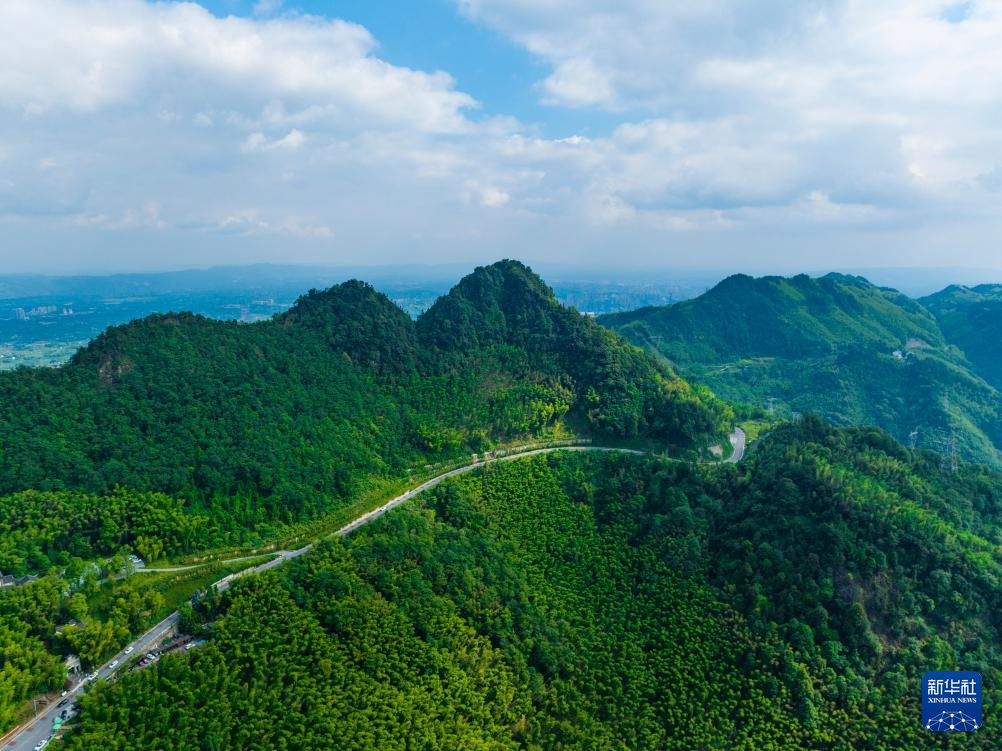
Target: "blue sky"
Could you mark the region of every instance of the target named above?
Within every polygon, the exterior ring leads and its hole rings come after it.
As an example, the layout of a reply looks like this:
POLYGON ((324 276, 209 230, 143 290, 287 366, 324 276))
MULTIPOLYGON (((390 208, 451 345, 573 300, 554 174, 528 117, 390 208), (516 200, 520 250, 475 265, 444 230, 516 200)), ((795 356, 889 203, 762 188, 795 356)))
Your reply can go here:
MULTIPOLYGON (((542 60, 500 33, 463 15, 452 0, 422 0, 418 2, 349 0, 326 1, 314 0, 310 2, 284 2, 266 15, 299 14, 341 18, 361 25, 370 31, 378 42, 377 54, 391 64, 422 70, 448 71, 456 80, 458 89, 472 93, 481 105, 483 115, 512 115, 547 137, 558 138, 576 133, 607 134, 621 119, 599 110, 587 111, 542 105, 535 84, 547 76, 548 66, 542 60)), ((234 15, 252 18, 262 16, 253 12, 258 0, 214 0, 201 3, 218 17, 234 15)))
POLYGON ((144 0, 5 0, 0 5, 0 261, 4 270, 80 273, 267 261, 332 264, 479 263, 507 256, 570 266, 777 271, 903 266, 1000 267, 1002 176, 1002 6, 988 0, 807 0, 704 0, 424 0, 420 2, 205 0, 203 4, 144 0))
MULTIPOLYGON (((546 74, 546 68, 523 49, 494 31, 462 17, 451 0, 422 0, 418 2, 398 0, 375 2, 364 0, 339 0, 335 2, 312 2, 284 3, 279 11, 340 18, 360 24, 369 30, 378 42, 378 55, 392 64, 422 70, 446 70, 456 79, 458 88, 474 93, 490 114, 516 114, 531 121, 541 121, 536 99, 532 94, 532 85, 546 74)), ((248 0, 216 0, 202 4, 218 16, 237 15, 253 17, 256 3, 248 0)))

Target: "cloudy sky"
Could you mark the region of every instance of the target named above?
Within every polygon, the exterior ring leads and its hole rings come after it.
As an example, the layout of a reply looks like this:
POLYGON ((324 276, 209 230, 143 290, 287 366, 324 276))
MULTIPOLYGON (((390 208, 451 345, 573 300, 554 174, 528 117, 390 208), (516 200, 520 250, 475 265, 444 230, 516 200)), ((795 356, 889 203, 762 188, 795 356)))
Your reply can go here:
POLYGON ((337 264, 485 262, 504 256, 589 266, 675 266, 783 271, 870 266, 1002 266, 1002 0, 758 0, 342 0, 206 0, 200 4, 135 0, 1 0, 0 5, 0 271, 104 272, 266 261, 337 264))

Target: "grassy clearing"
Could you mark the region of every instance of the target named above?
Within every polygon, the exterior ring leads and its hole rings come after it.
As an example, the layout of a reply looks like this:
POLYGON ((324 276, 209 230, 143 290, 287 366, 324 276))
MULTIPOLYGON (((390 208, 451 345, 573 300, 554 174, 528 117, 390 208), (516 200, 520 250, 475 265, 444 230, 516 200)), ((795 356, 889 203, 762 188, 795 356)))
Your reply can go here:
POLYGON ((773 420, 743 420, 738 426, 746 432, 746 442, 749 444, 754 441, 759 439, 763 434, 775 428, 779 423, 779 421, 773 420))
MULTIPOLYGON (((179 572, 169 572, 132 575, 128 580, 129 585, 141 594, 151 590, 159 592, 164 598, 163 604, 149 625, 157 622, 175 610, 182 603, 190 598, 196 590, 208 588, 211 584, 227 575, 265 562, 274 556, 262 555, 249 560, 232 563, 217 562, 195 569, 179 572)), ((89 603, 92 613, 102 618, 106 617, 119 587, 122 581, 104 583, 99 593, 92 598, 89 603)))

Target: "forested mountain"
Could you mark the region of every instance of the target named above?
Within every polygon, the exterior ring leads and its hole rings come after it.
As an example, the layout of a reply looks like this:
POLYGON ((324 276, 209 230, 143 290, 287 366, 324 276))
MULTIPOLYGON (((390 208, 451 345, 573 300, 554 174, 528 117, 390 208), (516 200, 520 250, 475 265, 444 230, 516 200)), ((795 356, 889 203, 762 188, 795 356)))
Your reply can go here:
MULTIPOLYGON (((506 441, 575 434, 664 451, 681 458, 562 453, 494 464, 443 484, 343 539, 329 540, 278 568, 181 606, 182 627, 207 639, 206 645, 89 690, 68 748, 116 751, 351 749, 831 749, 900 750, 953 746, 948 738, 930 737, 919 724, 918 680, 929 669, 976 669, 984 678, 987 728, 1001 722, 1002 618, 1002 477, 988 467, 962 463, 952 472, 935 453, 908 449, 877 428, 830 426, 814 416, 773 427, 740 465, 699 463, 694 448, 720 437, 735 415, 709 392, 678 377, 665 359, 750 401, 780 388, 841 419, 889 423, 914 417, 904 397, 947 420, 944 383, 968 453, 999 431, 997 396, 924 306, 855 278, 731 279, 699 301, 607 319, 649 352, 559 303, 544 283, 522 264, 507 261, 474 271, 415 322, 368 285, 355 281, 305 295, 291 310, 261 324, 225 323, 187 314, 163 314, 109 330, 59 370, 20 370, 0 377, 0 569, 49 574, 31 585, 0 590, 0 727, 7 728, 28 696, 61 685, 63 653, 79 654, 88 668, 107 660, 135 635, 222 574, 218 563, 141 585, 126 575, 127 551, 152 559, 275 539, 297 522, 319 519, 406 477, 425 463, 463 457, 506 441)), ((981 731, 965 745, 993 749, 994 736, 981 731)))
MULTIPOLYGON (((499 442, 567 431, 610 437, 644 439, 685 450, 723 429, 730 413, 707 392, 693 389, 657 361, 575 311, 562 307, 542 281, 520 263, 502 262, 474 272, 416 322, 370 286, 357 281, 306 295, 289 311, 268 322, 245 325, 182 314, 157 315, 106 331, 61 369, 25 369, 0 375, 0 491, 70 491, 78 495, 12 503, 82 509, 94 504, 80 493, 108 496, 119 487, 132 491, 164 493, 185 499, 186 510, 237 536, 249 530, 311 518, 352 498, 378 478, 403 477, 406 469, 488 448, 499 442)), ((48 546, 45 535, 28 534, 48 546)))
POLYGON ((980 375, 997 388, 1002 390, 1002 285, 980 285, 971 288, 954 286, 920 300, 936 317, 948 341, 961 349, 980 375))
POLYGON ((184 748, 241 749, 728 749, 921 749, 953 746, 949 737, 921 728, 917 686, 929 667, 979 670, 987 687, 985 730, 962 738, 968 748, 996 748, 999 715, 1002 485, 998 476, 966 466, 957 474, 942 471, 935 456, 908 451, 878 430, 833 429, 812 418, 767 436, 745 468, 703 466, 624 456, 553 455, 497 465, 438 487, 421 507, 401 508, 350 538, 327 544, 277 573, 242 582, 222 598, 202 601, 186 618, 211 637, 204 648, 98 689, 84 699, 81 729, 70 738, 70 749, 165 751, 184 748))
POLYGON ((292 525, 322 517, 400 483, 428 463, 459 459, 509 441, 577 434, 631 440, 685 454, 727 430, 732 413, 705 390, 693 389, 661 363, 584 316, 561 306, 544 283, 523 265, 507 261, 476 270, 416 322, 371 286, 355 281, 305 295, 292 309, 269 321, 244 325, 182 313, 157 315, 107 330, 60 369, 22 369, 0 375, 0 572, 12 574, 77 571, 67 596, 50 577, 0 601, 0 730, 10 725, 15 709, 33 693, 60 685, 65 672, 50 652, 75 651, 93 666, 145 626, 164 602, 161 590, 101 592, 92 575, 85 597, 81 564, 134 550, 149 561, 228 545, 272 542, 292 525), (105 614, 55 639, 54 622, 84 617, 96 602, 105 614), (32 628, 14 613, 38 594, 45 619, 32 628), (21 604, 4 614, 5 599, 21 604))
POLYGON ((604 316, 598 320, 642 347, 667 359, 686 377, 707 384, 722 398, 763 408, 771 405, 782 415, 816 412, 839 424, 872 424, 885 428, 902 441, 914 440, 919 447, 944 450, 955 431, 961 457, 1002 467, 1002 397, 995 386, 1002 377, 1002 368, 992 354, 1002 339, 1002 315, 987 302, 967 309, 967 323, 945 315, 945 307, 927 307, 895 291, 876 287, 860 277, 831 274, 817 279, 802 275, 793 278, 733 276, 698 298, 673 305, 604 316), (990 339, 992 344, 981 343, 979 335, 990 339), (966 347, 975 347, 969 360, 966 347))

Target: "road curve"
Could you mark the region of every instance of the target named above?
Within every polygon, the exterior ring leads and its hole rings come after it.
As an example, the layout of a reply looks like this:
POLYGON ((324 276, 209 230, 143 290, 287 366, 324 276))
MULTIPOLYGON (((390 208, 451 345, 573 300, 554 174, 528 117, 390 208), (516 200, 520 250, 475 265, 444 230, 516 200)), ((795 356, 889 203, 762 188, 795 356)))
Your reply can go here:
MULTIPOLYGON (((505 456, 482 460, 449 471, 428 480, 396 497, 378 508, 364 514, 332 533, 330 537, 347 535, 421 493, 438 485, 450 478, 470 472, 492 463, 516 460, 531 456, 563 451, 595 451, 645 455, 651 452, 630 449, 590 446, 560 446, 526 450, 505 456)), ((18 732, 4 741, 3 749, 32 749, 36 743, 49 736, 54 719, 63 709, 54 701, 18 732)), ((316 541, 297 549, 274 551, 275 558, 265 563, 227 576, 211 585, 220 591, 226 591, 237 578, 264 572, 303 555, 315 546, 316 541)), ((129 644, 131 654, 142 654, 150 650, 178 624, 179 615, 176 611, 129 644)), ((745 434, 739 427, 729 436, 735 451, 727 462, 738 462, 743 458, 745 447, 745 434)), ((110 666, 113 661, 124 662, 126 657, 124 649, 97 670, 102 678, 109 678, 116 672, 110 666)), ((81 681, 73 687, 66 696, 72 700, 86 685, 81 681)), ((234 562, 247 559, 244 557, 221 562, 234 562)), ((197 566, 161 570, 186 570, 197 566)))
POLYGON ((733 449, 731 456, 724 463, 738 463, 743 460, 746 450, 746 434, 744 430, 736 426, 729 439, 733 449))
MULTIPOLYGON (((514 454, 476 462, 449 471, 435 477, 398 496, 376 509, 361 515, 329 536, 345 536, 409 500, 415 496, 438 485, 449 478, 467 473, 494 462, 515 460, 530 456, 560 451, 599 451, 638 454, 647 453, 637 450, 587 446, 561 446, 528 450, 514 454)), ((32 749, 37 743, 50 735, 53 722, 62 710, 69 705, 86 684, 79 681, 66 695, 71 701, 60 707, 57 700, 49 705, 19 731, 4 741, 2 749, 32 749)), ((227 576, 211 585, 221 591, 228 589, 235 580, 244 576, 264 572, 303 555, 311 550, 316 543, 311 543, 298 549, 274 551, 275 558, 265 563, 227 576)), ((175 628, 179 620, 179 615, 176 611, 129 644, 130 654, 142 654, 152 649, 161 639, 175 628)), ((124 649, 98 669, 99 676, 106 679, 111 677, 126 658, 124 649), (119 662, 114 670, 110 666, 114 660, 119 662)), ((161 570, 185 570, 200 566, 187 566, 161 570)), ((221 562, 238 562, 246 557, 221 562)))
MULTIPOLYGON (((451 470, 435 477, 407 491, 379 507, 360 516, 331 534, 330 537, 345 536, 423 492, 433 488, 449 478, 464 474, 480 468, 490 463, 520 459, 530 456, 561 451, 598 451, 624 453, 642 455, 647 453, 639 450, 588 446, 562 446, 529 450, 519 453, 487 460, 483 460, 451 470)), ((275 552, 276 558, 258 566, 249 568, 231 575, 212 585, 224 592, 236 578, 266 571, 305 554, 315 546, 315 542, 297 549, 275 552)))

